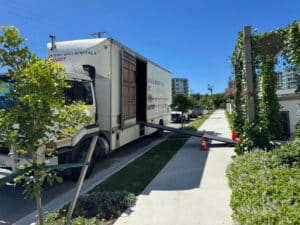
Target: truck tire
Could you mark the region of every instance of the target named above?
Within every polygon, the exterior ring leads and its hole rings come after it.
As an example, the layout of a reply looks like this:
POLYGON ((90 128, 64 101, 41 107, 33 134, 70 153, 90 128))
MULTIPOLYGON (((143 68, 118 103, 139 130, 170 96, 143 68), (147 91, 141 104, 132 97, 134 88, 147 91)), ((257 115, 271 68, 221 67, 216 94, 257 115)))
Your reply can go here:
POLYGON ((98 158, 96 159, 101 159, 108 155, 110 151, 109 141, 103 136, 100 136, 98 139, 97 146, 96 144, 97 151, 99 154, 98 153, 98 158))
MULTIPOLYGON (((164 130, 163 129, 159 129, 155 132, 155 136, 158 137, 162 137, 164 133, 164 130)), ((163 127, 164 123, 162 119, 159 121, 159 125, 162 125, 163 127)))

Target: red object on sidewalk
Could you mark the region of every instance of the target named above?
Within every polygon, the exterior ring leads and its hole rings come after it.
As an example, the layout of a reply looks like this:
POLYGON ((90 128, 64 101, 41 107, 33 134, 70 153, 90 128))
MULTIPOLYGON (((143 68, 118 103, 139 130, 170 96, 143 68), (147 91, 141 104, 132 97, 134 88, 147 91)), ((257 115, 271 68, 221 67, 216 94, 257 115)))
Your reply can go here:
POLYGON ((203 135, 201 138, 201 144, 200 149, 201 151, 205 151, 209 150, 208 146, 206 144, 206 140, 204 139, 206 139, 203 135))
POLYGON ((235 141, 236 141, 236 135, 235 131, 232 131, 232 140, 235 141))

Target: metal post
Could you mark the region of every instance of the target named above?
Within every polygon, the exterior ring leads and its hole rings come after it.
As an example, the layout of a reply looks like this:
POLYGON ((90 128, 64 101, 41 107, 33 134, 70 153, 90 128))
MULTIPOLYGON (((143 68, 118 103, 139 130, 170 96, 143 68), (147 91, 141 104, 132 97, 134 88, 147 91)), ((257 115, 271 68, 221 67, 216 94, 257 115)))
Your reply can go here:
POLYGON ((249 123, 251 123, 255 122, 255 113, 254 96, 253 77, 252 65, 251 46, 251 27, 249 26, 245 26, 244 29, 243 33, 244 33, 243 37, 245 54, 245 70, 246 74, 247 94, 247 111, 249 123))
MULTIPOLYGON (((78 182, 76 186, 75 192, 73 200, 70 205, 68 210, 67 217, 67 221, 70 221, 73 213, 79 196, 83 183, 86 173, 88 169, 88 165, 82 168, 80 176, 78 182)), ((89 147, 85 162, 88 163, 90 163, 98 138, 98 136, 93 136, 92 140, 89 147)))
POLYGON ((11 163, 12 167, 12 171, 15 172, 17 171, 17 167, 16 156, 16 147, 13 143, 10 147, 10 150, 8 155, 10 156, 12 164, 11 163))

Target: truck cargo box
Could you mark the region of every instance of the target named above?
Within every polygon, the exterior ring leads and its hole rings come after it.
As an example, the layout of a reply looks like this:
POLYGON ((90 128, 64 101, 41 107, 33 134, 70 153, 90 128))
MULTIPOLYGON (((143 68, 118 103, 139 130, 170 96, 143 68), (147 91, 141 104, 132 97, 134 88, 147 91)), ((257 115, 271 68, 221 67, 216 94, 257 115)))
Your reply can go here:
POLYGON ((151 134, 156 129, 148 128, 144 128, 137 124, 138 121, 145 121, 157 123, 163 122, 165 124, 169 123, 170 119, 171 91, 171 73, 158 65, 118 42, 110 38, 101 38, 97 39, 93 39, 59 42, 55 43, 55 49, 48 43, 48 54, 55 62, 63 64, 66 73, 87 74, 82 67, 84 65, 90 65, 94 67, 96 72, 95 81, 95 90, 97 114, 97 122, 102 130, 110 141, 112 149, 119 147, 143 135, 151 134))

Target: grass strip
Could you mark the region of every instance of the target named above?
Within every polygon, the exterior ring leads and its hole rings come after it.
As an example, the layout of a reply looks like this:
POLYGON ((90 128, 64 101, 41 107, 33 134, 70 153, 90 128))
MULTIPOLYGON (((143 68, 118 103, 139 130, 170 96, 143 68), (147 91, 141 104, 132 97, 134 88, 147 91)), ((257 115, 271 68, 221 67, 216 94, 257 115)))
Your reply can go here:
POLYGON ((233 114, 230 114, 228 110, 225 110, 225 113, 226 117, 231 129, 233 128, 233 114))
POLYGON ((190 123, 189 123, 187 127, 185 127, 185 129, 198 130, 198 128, 200 128, 205 121, 205 120, 209 118, 210 116, 214 111, 209 111, 209 112, 205 114, 199 118, 195 120, 190 123))
POLYGON ((185 137, 173 139, 171 134, 166 140, 162 142, 128 165, 127 166, 110 177, 105 181, 94 188, 91 192, 106 191, 126 191, 139 195, 144 189, 161 170, 164 166, 173 156, 184 144, 188 138, 185 137))

